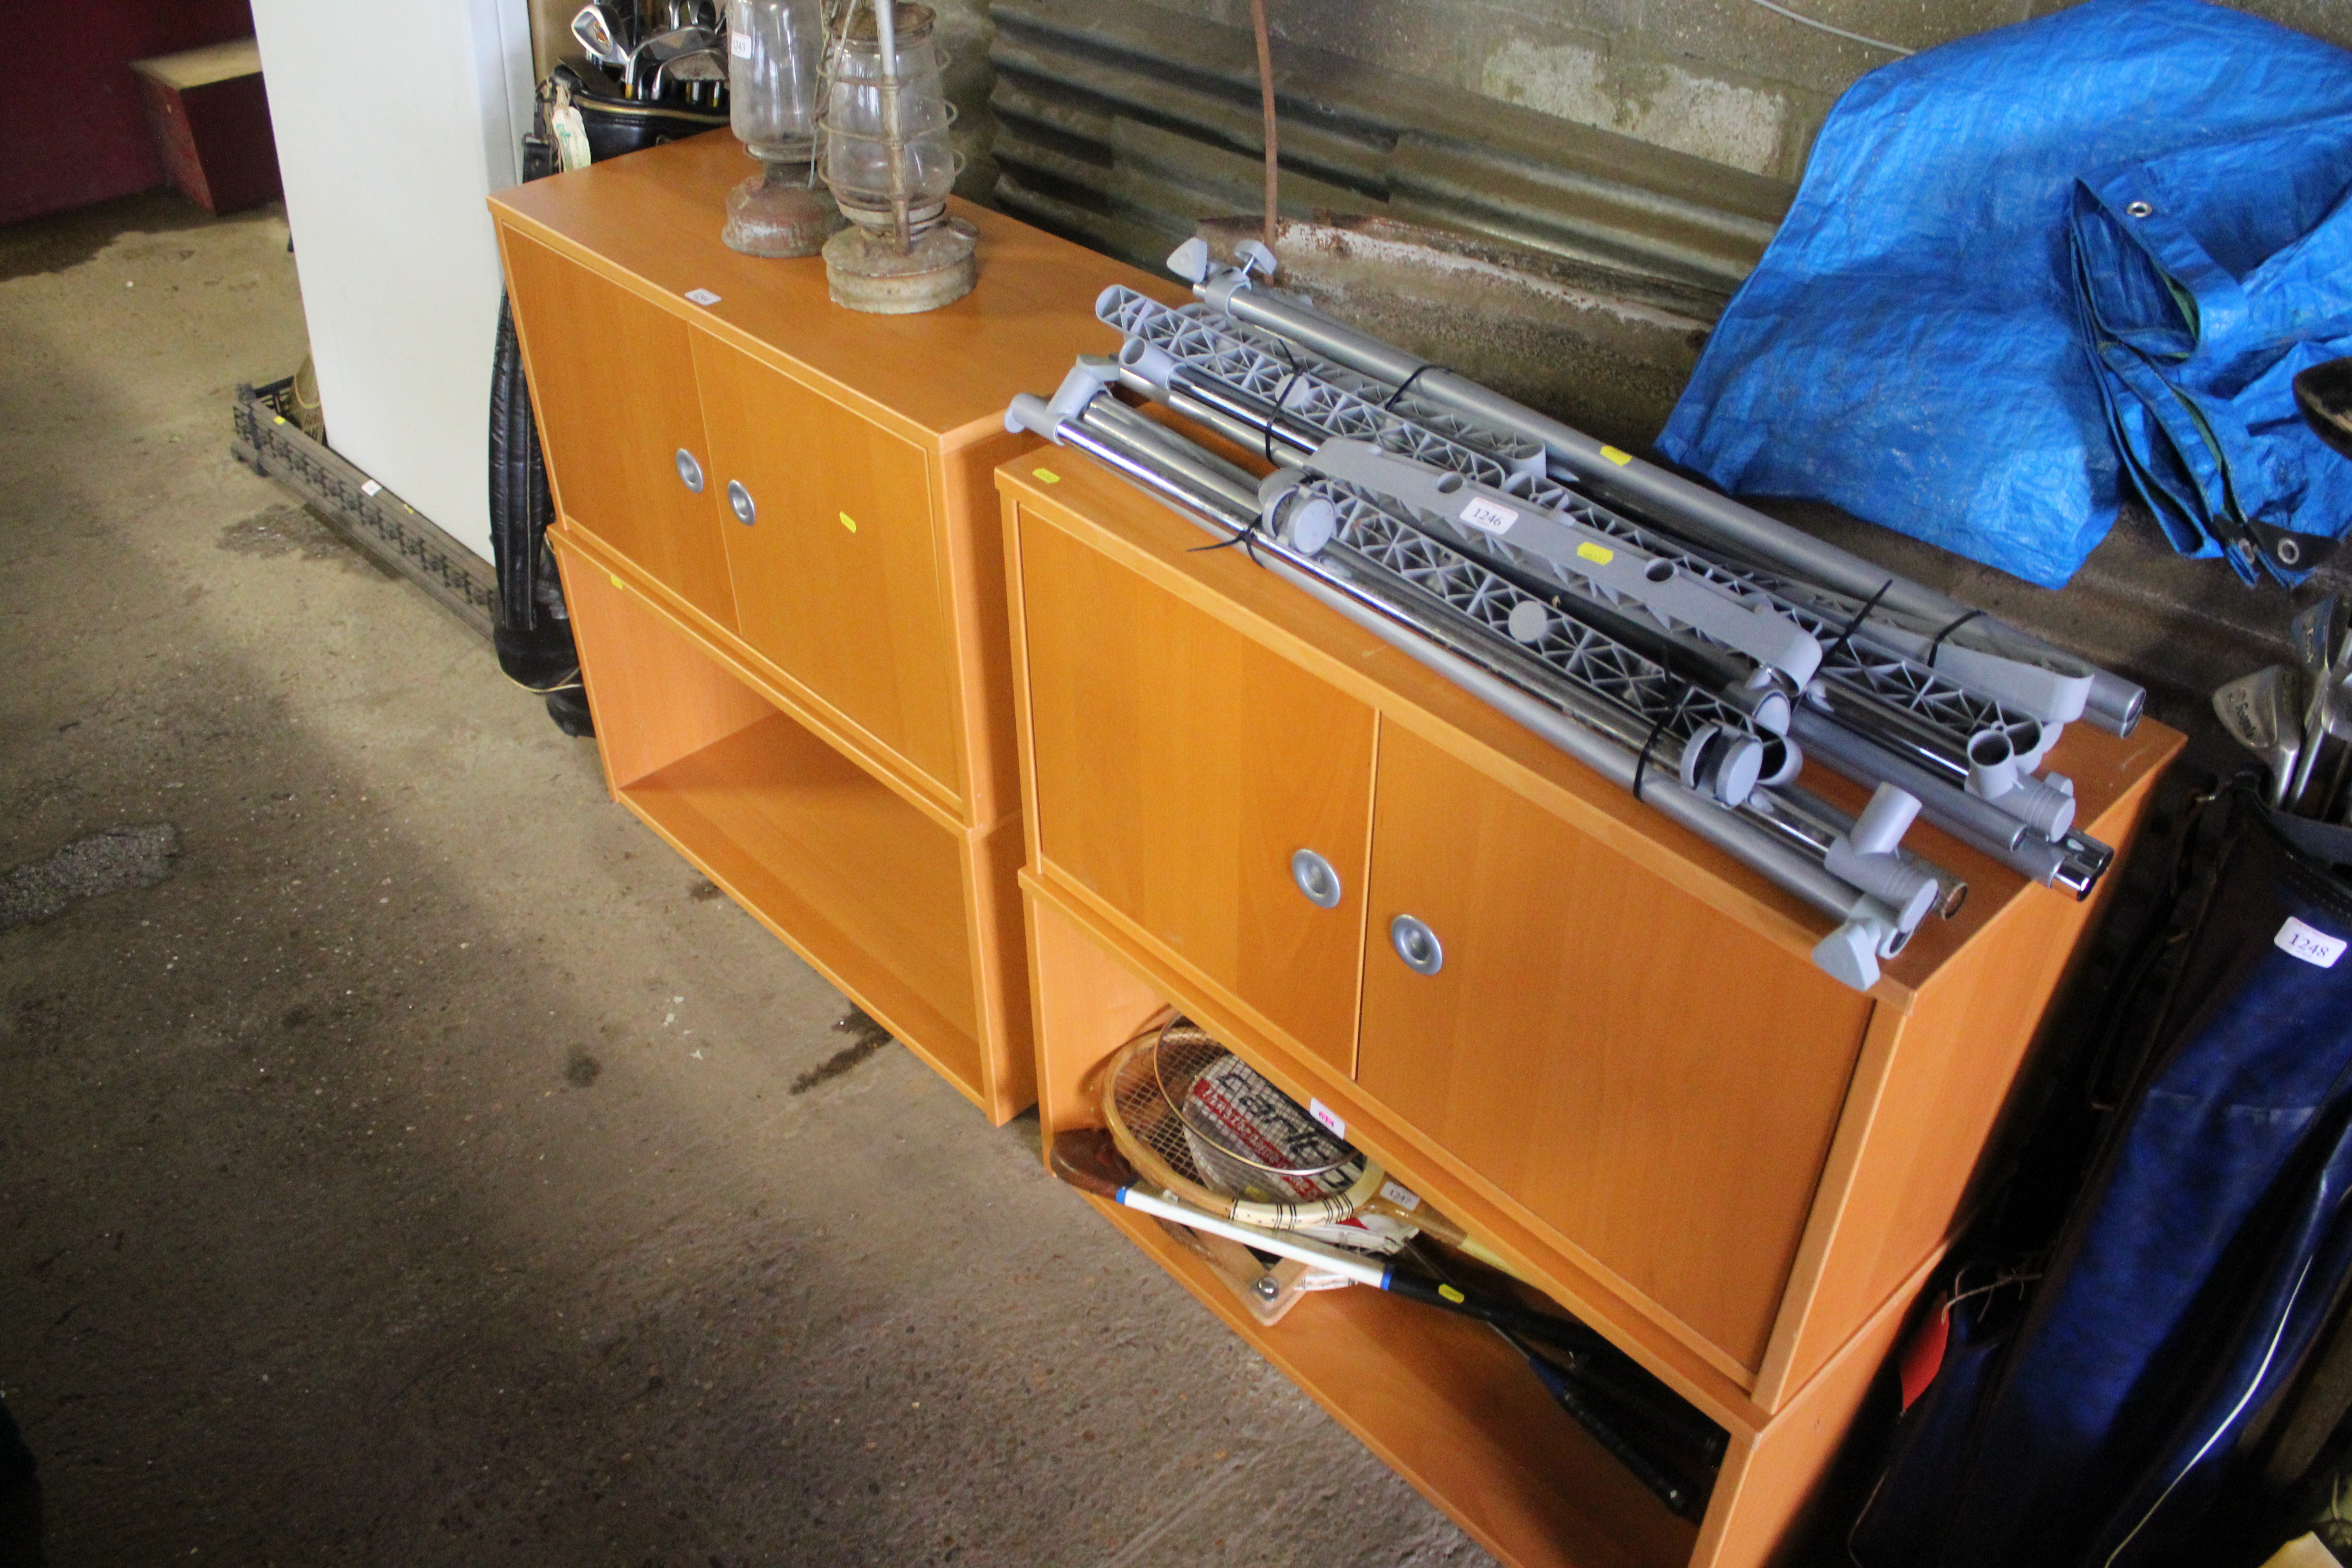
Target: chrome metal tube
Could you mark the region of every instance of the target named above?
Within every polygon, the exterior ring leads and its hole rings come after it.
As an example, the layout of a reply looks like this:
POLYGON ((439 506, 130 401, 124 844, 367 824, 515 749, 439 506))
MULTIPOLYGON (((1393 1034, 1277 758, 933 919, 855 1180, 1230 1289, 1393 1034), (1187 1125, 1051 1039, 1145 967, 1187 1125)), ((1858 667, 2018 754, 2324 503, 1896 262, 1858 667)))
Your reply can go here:
MULTIPOLYGON (((1804 746, 1843 772, 1858 778, 1874 778, 1895 784, 1921 800, 1921 814, 1942 829, 2034 881, 2085 897, 2105 868, 2094 855, 2069 852, 1989 803, 1938 780, 1927 771, 1822 716, 1801 707, 1791 731, 1804 746)), ((2085 838, 2079 844, 2104 850, 2085 838)))
MULTIPOLYGON (((1759 790, 1759 816, 1769 816, 1776 826, 1798 835, 1824 850, 1837 837, 1851 833, 1854 818, 1811 791, 1792 783, 1759 790)), ((1934 881, 1939 889, 1933 912, 1947 920, 1958 914, 1965 903, 1969 889, 1967 881, 1907 847, 1895 851, 1914 870, 1934 881)))

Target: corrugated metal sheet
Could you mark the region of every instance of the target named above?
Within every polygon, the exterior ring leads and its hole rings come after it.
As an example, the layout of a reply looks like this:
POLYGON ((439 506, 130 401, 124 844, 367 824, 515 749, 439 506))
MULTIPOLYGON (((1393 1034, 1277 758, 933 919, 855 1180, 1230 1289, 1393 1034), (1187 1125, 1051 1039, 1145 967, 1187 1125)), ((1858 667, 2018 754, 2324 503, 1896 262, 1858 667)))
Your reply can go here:
MULTIPOLYGON (((1285 214, 1302 218, 1319 211, 1375 215, 1486 237, 1727 297, 1760 255, 1794 193, 1784 184, 1602 131, 1378 69, 1339 56, 1286 44, 1276 52, 1285 214)), ((991 5, 998 202, 1010 212, 1141 265, 1153 266, 1202 218, 1260 210, 1263 153, 1254 47, 1247 33, 1136 3, 1107 9, 1080 0, 1006 0, 991 5)))

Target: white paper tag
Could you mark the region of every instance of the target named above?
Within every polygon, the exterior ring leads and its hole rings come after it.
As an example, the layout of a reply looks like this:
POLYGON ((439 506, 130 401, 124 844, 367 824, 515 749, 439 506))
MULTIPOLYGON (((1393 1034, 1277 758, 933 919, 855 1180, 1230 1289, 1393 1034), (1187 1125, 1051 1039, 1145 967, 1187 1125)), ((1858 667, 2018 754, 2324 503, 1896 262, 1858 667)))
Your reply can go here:
POLYGON ((754 39, 749 31, 732 31, 730 39, 730 52, 733 58, 749 60, 754 56, 754 39))
POLYGON ((1383 1182, 1380 1194, 1399 1208, 1409 1213, 1418 1209, 1421 1202, 1417 1194, 1396 1182, 1391 1180, 1383 1182))
POLYGON ((564 173, 586 168, 593 159, 583 117, 576 107, 567 100, 559 103, 549 114, 548 120, 558 154, 560 169, 564 173))
POLYGON ((384 487, 378 481, 369 479, 361 486, 361 492, 363 496, 372 497, 380 492, 384 487))
POLYGON ((1347 1127, 1344 1120, 1327 1107, 1318 1099, 1310 1099, 1308 1111, 1311 1116, 1336 1137, 1345 1141, 1347 1135, 1347 1127))
POLYGON ((706 289, 698 288, 685 293, 684 298, 690 302, 707 308, 720 302, 721 296, 706 289))
POLYGON ((1507 531, 1517 520, 1518 512, 1481 497, 1473 497, 1466 502, 1461 513, 1461 520, 1488 532, 1498 534, 1507 531))
POLYGON ((2274 937, 2274 945, 2300 960, 2324 969, 2332 968, 2347 949, 2347 940, 2326 935, 2295 918, 2289 917, 2274 937))

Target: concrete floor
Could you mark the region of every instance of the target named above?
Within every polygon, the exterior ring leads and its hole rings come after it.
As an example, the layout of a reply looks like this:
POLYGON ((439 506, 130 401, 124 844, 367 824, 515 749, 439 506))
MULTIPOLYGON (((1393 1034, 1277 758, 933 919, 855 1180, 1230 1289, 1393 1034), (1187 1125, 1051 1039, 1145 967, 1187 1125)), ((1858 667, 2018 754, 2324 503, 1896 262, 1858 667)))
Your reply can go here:
POLYGON ((563 739, 470 634, 404 583, 384 575, 227 457, 232 384, 286 374, 304 352, 292 265, 274 211, 214 223, 162 196, 0 234, 0 866, 25 866, 107 829, 173 828, 87 847, 1 894, 0 1047, 0 1387, 40 1459, 55 1563, 748 1565, 1484 1564, 1488 1559, 1037 1167, 1034 1127, 998 1131, 896 1047, 802 1087, 854 1041, 844 1000, 606 797, 591 745, 563 739), (68 901, 111 869, 123 891, 68 901))

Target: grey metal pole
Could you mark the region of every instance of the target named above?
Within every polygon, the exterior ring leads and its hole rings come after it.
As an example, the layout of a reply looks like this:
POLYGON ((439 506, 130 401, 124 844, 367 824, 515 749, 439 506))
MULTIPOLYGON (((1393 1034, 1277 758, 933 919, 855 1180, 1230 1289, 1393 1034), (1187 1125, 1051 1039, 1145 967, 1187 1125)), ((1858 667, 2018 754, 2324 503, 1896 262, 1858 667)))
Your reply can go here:
POLYGON ((2129 734, 2146 703, 2144 689, 2027 633, 1636 457, 1618 450, 1469 380, 1255 284, 1238 271, 1225 271, 1197 286, 1202 299, 1239 321, 1278 333, 1326 358, 1392 385, 1411 384, 1415 394, 1475 420, 1538 441, 1559 466, 1598 495, 1666 512, 1670 521, 1706 533, 1724 548, 1759 558, 1834 591, 1937 626, 1952 626, 1952 637, 1994 654, 2062 662, 2091 675, 2086 716, 2113 733, 2129 734))

